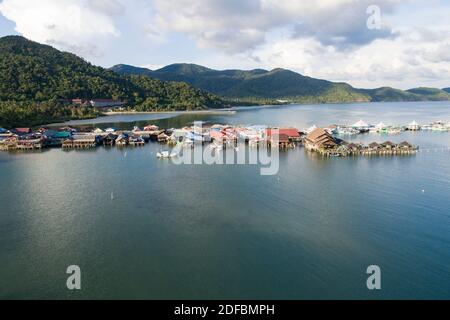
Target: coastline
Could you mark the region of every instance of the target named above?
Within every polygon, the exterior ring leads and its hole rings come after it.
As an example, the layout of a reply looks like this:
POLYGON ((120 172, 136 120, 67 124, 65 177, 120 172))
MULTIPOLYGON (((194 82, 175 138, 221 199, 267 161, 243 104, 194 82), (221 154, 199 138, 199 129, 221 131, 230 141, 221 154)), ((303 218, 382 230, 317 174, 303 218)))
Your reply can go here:
POLYGON ((228 109, 216 109, 214 110, 204 110, 182 111, 157 111, 137 112, 133 111, 113 112, 106 112, 102 114, 105 116, 126 115, 130 115, 151 114, 208 114, 217 115, 234 114, 238 111, 234 110, 228 109))

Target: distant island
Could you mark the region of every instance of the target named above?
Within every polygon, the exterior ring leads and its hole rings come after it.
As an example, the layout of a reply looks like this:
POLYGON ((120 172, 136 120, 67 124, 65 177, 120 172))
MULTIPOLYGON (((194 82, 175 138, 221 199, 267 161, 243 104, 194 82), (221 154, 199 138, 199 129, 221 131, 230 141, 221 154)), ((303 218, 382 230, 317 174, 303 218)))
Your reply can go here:
POLYGON ((37 43, 20 36, 7 36, 0 39, 0 126, 7 128, 26 126, 37 126, 43 124, 62 121, 97 117, 104 114, 105 109, 97 106, 106 106, 110 103, 127 111, 147 112, 152 111, 184 111, 203 110, 227 107, 235 105, 252 105, 298 103, 332 103, 386 101, 425 101, 450 100, 450 89, 418 88, 405 91, 391 88, 368 89, 357 89, 346 83, 337 83, 307 77, 286 69, 275 69, 271 71, 259 69, 247 71, 239 70, 231 70, 219 71, 192 64, 174 64, 155 71, 126 65, 118 65, 108 70, 94 65, 73 54, 60 51, 50 46, 37 43))

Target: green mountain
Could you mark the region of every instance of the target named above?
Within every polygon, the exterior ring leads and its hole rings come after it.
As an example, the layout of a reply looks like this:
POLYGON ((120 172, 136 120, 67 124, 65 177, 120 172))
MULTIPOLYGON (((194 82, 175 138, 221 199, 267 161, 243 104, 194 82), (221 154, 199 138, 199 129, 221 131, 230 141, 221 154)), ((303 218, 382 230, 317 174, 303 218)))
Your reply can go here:
POLYGON ((339 102, 362 101, 370 101, 369 97, 344 83, 336 83, 307 77, 285 69, 275 69, 271 71, 259 69, 247 71, 239 70, 228 70, 220 71, 193 64, 174 64, 155 71, 124 65, 114 66, 111 70, 124 75, 137 74, 146 75, 152 78, 168 81, 179 81, 186 82, 196 87, 229 99, 237 99, 249 101, 272 100, 288 100, 294 102, 339 102))
POLYGON ((239 70, 228 70, 220 71, 193 64, 174 64, 155 71, 143 68, 138 68, 126 65, 118 65, 111 68, 115 72, 126 75, 135 74, 145 75, 149 77, 166 81, 179 81, 186 82, 194 86, 226 98, 244 101, 262 101, 285 100, 289 102, 310 103, 323 103, 385 101, 414 101, 437 100, 450 100, 450 95, 443 90, 430 88, 418 88, 405 91, 387 87, 372 89, 357 89, 345 83, 338 83, 307 77, 289 70, 277 69, 270 71, 259 69, 247 71, 239 70))
POLYGON ((11 123, 25 125, 41 121, 50 121, 76 117, 94 116, 97 114, 91 110, 79 115, 73 109, 63 108, 58 103, 59 99, 86 98, 109 98, 126 101, 128 105, 139 111, 156 110, 187 110, 223 107, 223 101, 218 97, 184 83, 166 82, 144 76, 134 75, 124 76, 91 64, 73 54, 58 51, 52 47, 33 42, 18 36, 0 37, 0 125, 7 126, 11 123))

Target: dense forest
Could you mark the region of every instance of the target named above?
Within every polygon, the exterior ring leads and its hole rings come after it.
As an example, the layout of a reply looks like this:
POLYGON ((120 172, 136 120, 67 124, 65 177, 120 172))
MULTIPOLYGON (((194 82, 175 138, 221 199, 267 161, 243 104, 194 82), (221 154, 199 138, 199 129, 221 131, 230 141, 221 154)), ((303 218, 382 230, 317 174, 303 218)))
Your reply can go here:
POLYGON ((110 69, 122 75, 143 75, 156 79, 167 81, 181 81, 186 82, 196 87, 218 95, 227 100, 240 101, 263 102, 281 100, 298 103, 330 103, 357 102, 406 101, 450 100, 449 89, 419 88, 404 91, 397 89, 386 87, 374 89, 361 89, 355 88, 345 83, 339 83, 307 77, 292 71, 284 69, 275 69, 271 71, 259 69, 246 71, 242 70, 215 70, 193 64, 174 64, 154 71, 148 69, 135 67, 127 65, 116 65, 110 69))
POLYGON ((65 121, 77 119, 84 119, 97 117, 101 115, 101 112, 91 107, 80 107, 61 105, 58 101, 53 100, 49 101, 31 103, 27 101, 17 102, 19 101, 0 101, 0 127, 10 128, 28 126, 36 126, 53 122, 65 121))
POLYGON ((166 82, 142 76, 129 75, 125 76, 94 66, 73 54, 61 52, 49 46, 39 44, 17 36, 9 36, 0 39, 0 125, 10 127, 14 124, 27 125, 34 123, 43 123, 83 117, 95 116, 98 112, 94 110, 76 110, 72 107, 63 105, 57 102, 61 99, 81 98, 85 99, 98 98, 107 98, 124 101, 127 105, 139 111, 168 110, 191 110, 222 107, 224 102, 214 95, 180 82, 166 82))

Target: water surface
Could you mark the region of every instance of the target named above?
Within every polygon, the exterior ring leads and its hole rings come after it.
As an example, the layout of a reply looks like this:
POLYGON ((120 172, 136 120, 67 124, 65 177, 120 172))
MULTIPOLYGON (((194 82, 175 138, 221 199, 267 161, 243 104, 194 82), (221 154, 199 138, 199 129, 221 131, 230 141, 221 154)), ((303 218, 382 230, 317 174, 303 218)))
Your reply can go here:
MULTIPOLYGON (((325 159, 305 153, 303 148, 280 154, 280 173, 275 176, 260 176, 258 166, 178 166, 155 158, 160 146, 151 143, 136 149, 99 148, 95 150, 66 152, 57 149, 28 153, 0 153, 0 298, 79 299, 89 298, 138 299, 380 299, 450 298, 450 133, 417 132, 393 136, 365 135, 352 138, 359 141, 409 141, 423 148, 416 156, 325 159), (372 293, 366 289, 366 267, 374 263, 382 268, 382 291, 372 293), (82 268, 82 291, 70 293, 66 288, 66 267, 73 264, 82 268)), ((362 118, 368 122, 407 123, 413 120, 423 123, 441 119, 450 120, 449 103, 395 103, 280 107, 243 110, 232 116, 202 115, 182 115, 168 119, 148 120, 136 119, 139 124, 156 123, 170 127, 181 126, 196 120, 240 124, 266 124, 304 127, 334 123, 353 123, 362 118)), ((136 125, 133 121, 113 125, 126 127, 136 125)))

